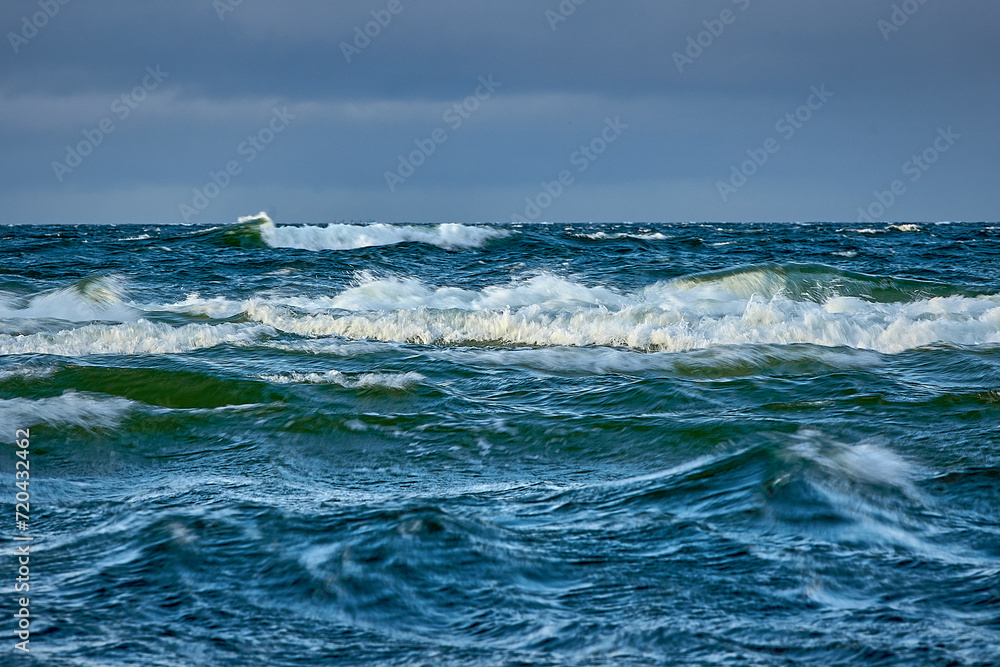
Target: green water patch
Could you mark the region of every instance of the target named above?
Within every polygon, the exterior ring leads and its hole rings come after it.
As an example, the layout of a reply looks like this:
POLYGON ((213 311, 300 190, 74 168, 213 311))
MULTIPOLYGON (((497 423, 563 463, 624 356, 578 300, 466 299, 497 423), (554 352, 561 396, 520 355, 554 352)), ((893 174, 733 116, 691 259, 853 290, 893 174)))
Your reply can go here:
POLYGON ((207 242, 211 245, 237 247, 251 249, 267 247, 262 235, 262 226, 270 221, 264 217, 258 217, 246 221, 224 226, 195 231, 191 236, 207 242))
POLYGON ((218 376, 198 371, 155 368, 128 368, 67 365, 49 376, 36 379, 21 378, 21 395, 34 398, 59 394, 66 391, 76 391, 118 396, 142 403, 168 408, 215 408, 223 406, 267 403, 285 400, 285 395, 275 390, 265 382, 218 376))

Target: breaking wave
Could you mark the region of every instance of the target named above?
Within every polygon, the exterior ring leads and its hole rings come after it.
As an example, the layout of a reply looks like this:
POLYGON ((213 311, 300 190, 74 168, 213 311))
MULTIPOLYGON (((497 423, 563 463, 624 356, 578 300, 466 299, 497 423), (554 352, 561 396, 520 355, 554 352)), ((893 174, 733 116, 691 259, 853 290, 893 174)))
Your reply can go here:
POLYGON ((573 233, 572 236, 576 238, 595 240, 615 240, 628 239, 649 241, 664 240, 670 238, 660 232, 642 231, 634 233, 616 232, 610 233, 601 231, 594 233, 573 233))
MULTIPOLYGON (((42 293, 26 298, 0 294, 0 318, 7 320, 59 320, 72 322, 101 321, 124 322, 134 320, 137 315, 136 310, 124 302, 124 286, 119 278, 111 276, 98 276, 80 280, 69 287, 42 293)), ((10 324, 3 327, 9 330, 10 324)))
POLYGON ((288 248, 314 251, 333 250, 348 250, 371 247, 388 246, 410 242, 424 243, 447 249, 464 249, 481 247, 488 241, 509 236, 509 231, 495 228, 448 223, 432 225, 403 225, 376 223, 368 224, 342 224, 332 223, 325 226, 305 225, 276 225, 264 212, 253 216, 241 217, 236 225, 225 228, 220 231, 224 243, 246 247, 288 248))
POLYGON ((123 398, 93 396, 70 391, 58 396, 34 400, 25 398, 0 399, 0 424, 5 427, 4 431, 13 432, 13 428, 27 428, 41 424, 73 426, 92 430, 115 427, 136 404, 123 398))
MULTIPOLYGON (((726 346, 806 344, 893 353, 934 344, 979 345, 1000 344, 1000 295, 981 293, 941 283, 852 273, 817 264, 755 265, 661 281, 630 292, 602 285, 589 285, 548 273, 480 289, 434 286, 412 277, 362 277, 352 286, 330 295, 275 296, 259 294, 247 299, 191 296, 171 304, 125 304, 119 283, 111 278, 87 279, 68 288, 37 295, 19 304, 8 299, 0 308, 8 320, 0 330, 0 354, 46 354, 61 355, 178 353, 224 345, 296 345, 296 340, 272 340, 284 334, 316 339, 444 345, 566 347, 602 346, 669 352, 726 346), (180 322, 160 321, 165 312, 182 316, 180 322), (222 322, 184 321, 208 317, 222 322)), ((336 375, 288 380, 311 382, 362 382, 336 375)))
POLYGON ((770 298, 780 294, 796 300, 809 300, 821 302, 838 297, 857 297, 867 301, 883 303, 915 301, 935 297, 960 296, 976 296, 984 293, 936 282, 874 275, 848 271, 820 264, 763 264, 701 273, 675 280, 674 285, 684 288, 694 288, 702 286, 718 286, 733 294, 745 297, 753 295, 770 298))
POLYGON ((27 335, 0 334, 0 354, 47 354, 65 356, 74 356, 96 354, 169 354, 213 347, 222 344, 247 344, 274 332, 272 328, 259 324, 189 324, 177 327, 141 319, 135 322, 115 325, 96 324, 55 332, 44 332, 27 335))
POLYGON ((899 224, 891 224, 881 228, 873 228, 869 227, 861 228, 845 228, 837 230, 839 232, 852 232, 862 234, 884 234, 894 232, 919 232, 923 231, 919 225, 911 223, 901 223, 899 224))
POLYGON ((732 345, 809 344, 833 347, 840 346, 891 353, 934 344, 977 345, 1000 343, 1000 295, 966 293, 942 284, 853 274, 826 267, 808 266, 760 266, 664 281, 630 292, 583 284, 549 274, 477 290, 432 286, 411 278, 370 278, 333 296, 254 298, 243 301, 189 299, 162 308, 225 317, 236 314, 284 332, 310 337, 336 337, 401 343, 548 346, 613 346, 648 351, 676 351, 732 345))

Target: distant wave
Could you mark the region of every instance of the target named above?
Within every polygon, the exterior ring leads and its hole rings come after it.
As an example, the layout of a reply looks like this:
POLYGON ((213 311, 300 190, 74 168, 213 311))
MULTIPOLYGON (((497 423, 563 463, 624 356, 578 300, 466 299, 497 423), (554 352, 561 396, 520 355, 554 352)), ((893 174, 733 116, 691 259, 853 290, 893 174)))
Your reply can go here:
POLYGON ((631 233, 621 232, 609 233, 604 231, 593 233, 573 233, 572 236, 579 238, 584 238, 592 240, 613 240, 628 239, 652 241, 657 240, 665 240, 669 238, 665 235, 658 232, 639 232, 631 233))
POLYGON ((448 249, 477 248, 492 240, 509 236, 509 231, 495 228, 448 223, 432 225, 401 225, 377 223, 361 225, 357 224, 329 224, 325 226, 305 225, 276 225, 264 212, 254 216, 240 217, 237 224, 213 232, 220 233, 224 243, 246 247, 260 246, 264 247, 297 249, 314 251, 333 250, 347 250, 371 247, 387 246, 410 242, 424 243, 448 249))
POLYGON ((844 228, 836 230, 839 232, 851 232, 865 234, 883 234, 893 232, 919 232, 923 231, 919 225, 911 223, 902 223, 900 224, 891 224, 881 228, 873 228, 869 227, 861 228, 844 228))

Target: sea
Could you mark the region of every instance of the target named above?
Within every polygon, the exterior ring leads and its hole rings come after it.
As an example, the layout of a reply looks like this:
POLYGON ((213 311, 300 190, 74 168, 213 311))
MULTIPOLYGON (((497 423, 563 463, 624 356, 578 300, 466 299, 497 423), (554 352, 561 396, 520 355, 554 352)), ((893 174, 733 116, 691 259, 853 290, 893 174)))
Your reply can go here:
POLYGON ((0 664, 45 666, 314 665, 400 666, 879 665, 1000 665, 1000 223, 284 224, 262 214, 219 225, 61 225, 0 227, 0 536, 0 664))

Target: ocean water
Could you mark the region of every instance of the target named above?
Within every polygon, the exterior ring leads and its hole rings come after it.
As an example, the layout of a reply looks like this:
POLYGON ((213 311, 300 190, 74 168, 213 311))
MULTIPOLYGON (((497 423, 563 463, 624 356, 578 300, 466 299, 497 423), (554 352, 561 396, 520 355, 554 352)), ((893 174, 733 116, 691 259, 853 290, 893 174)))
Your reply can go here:
POLYGON ((990 224, 277 225, 258 216, 229 226, 8 226, 0 228, 0 408, 4 554, 0 567, 3 664, 60 665, 985 665, 1000 663, 1000 228, 990 224), (30 654, 16 649, 15 546, 30 544, 30 654), (15 528, 15 429, 30 429, 30 521, 15 528))

